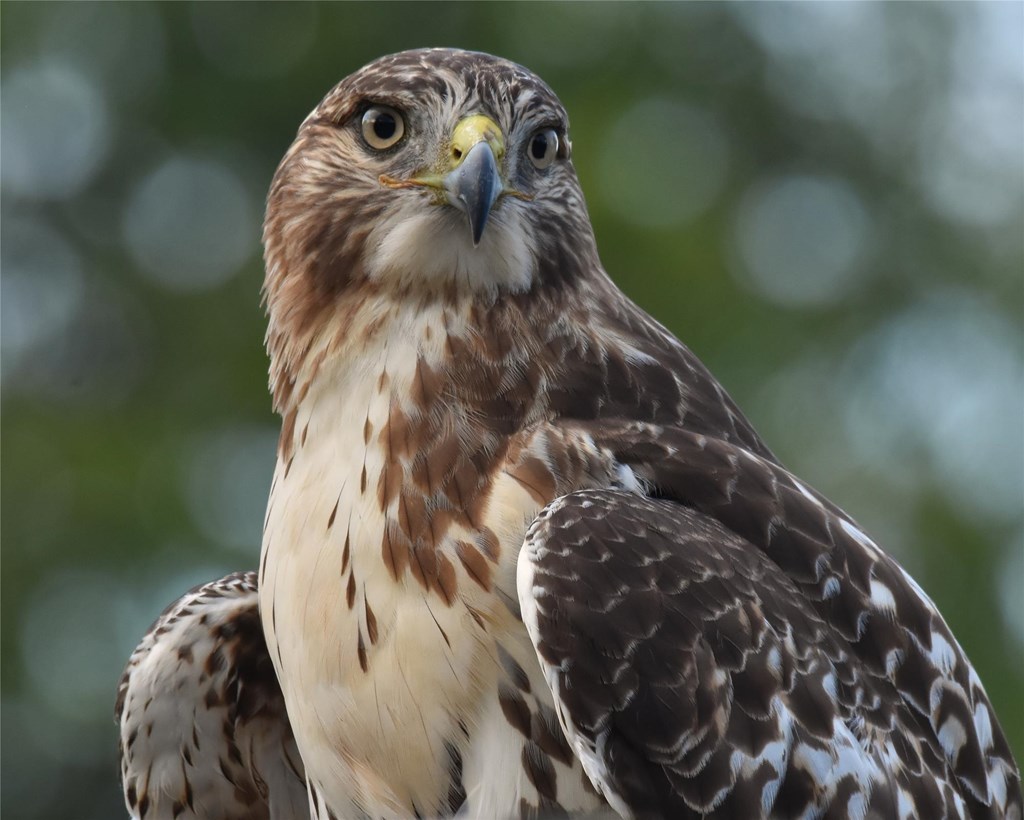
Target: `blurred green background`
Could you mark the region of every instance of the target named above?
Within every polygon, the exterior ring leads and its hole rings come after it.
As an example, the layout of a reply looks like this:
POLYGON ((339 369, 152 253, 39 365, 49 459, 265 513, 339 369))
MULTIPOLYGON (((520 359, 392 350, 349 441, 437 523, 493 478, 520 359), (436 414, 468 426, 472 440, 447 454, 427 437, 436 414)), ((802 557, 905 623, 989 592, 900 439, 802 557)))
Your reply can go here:
POLYGON ((574 154, 606 266, 626 291, 668 325, 710 365, 786 465, 848 510, 909 569, 940 607, 981 674, 1018 756, 1024 758, 1024 354, 1024 7, 1019 4, 568 5, 4 4, 2 24, 2 812, 6 818, 121 817, 112 708, 116 680, 131 649, 162 606, 194 583, 256 564, 277 427, 266 392, 259 237, 263 198, 273 171, 303 117, 337 80, 380 54, 422 45, 454 45, 496 52, 533 68, 559 92, 573 119, 574 154))

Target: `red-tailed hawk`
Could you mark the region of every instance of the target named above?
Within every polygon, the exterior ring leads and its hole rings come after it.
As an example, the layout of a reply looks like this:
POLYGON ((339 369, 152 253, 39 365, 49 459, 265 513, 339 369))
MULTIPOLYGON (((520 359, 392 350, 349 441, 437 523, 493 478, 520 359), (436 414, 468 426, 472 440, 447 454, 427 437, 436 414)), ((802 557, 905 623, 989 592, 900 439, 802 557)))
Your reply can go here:
MULTIPOLYGON (((424 49, 381 58, 339 83, 305 121, 272 182, 264 234, 272 391, 284 423, 265 525, 258 594, 266 647, 214 635, 219 601, 184 599, 134 655, 124 686, 123 740, 129 806, 141 816, 172 817, 175 811, 138 754, 148 708, 176 718, 150 735, 175 730, 165 749, 186 780, 198 776, 181 749, 216 747, 217 719, 242 765, 247 749, 277 743, 254 790, 273 816, 277 788, 290 798, 299 772, 288 728, 302 760, 312 817, 504 817, 611 810, 624 817, 1021 817, 1019 773, 978 676, 925 592, 845 514, 779 464, 717 382, 689 350, 621 293, 603 271, 572 162, 566 112, 550 89, 525 68, 484 54, 424 49), (266 686, 263 727, 245 717, 246 675, 235 705, 210 680, 254 660, 272 660, 289 722, 266 686)), ((250 781, 221 764, 218 770, 243 791, 250 781)))

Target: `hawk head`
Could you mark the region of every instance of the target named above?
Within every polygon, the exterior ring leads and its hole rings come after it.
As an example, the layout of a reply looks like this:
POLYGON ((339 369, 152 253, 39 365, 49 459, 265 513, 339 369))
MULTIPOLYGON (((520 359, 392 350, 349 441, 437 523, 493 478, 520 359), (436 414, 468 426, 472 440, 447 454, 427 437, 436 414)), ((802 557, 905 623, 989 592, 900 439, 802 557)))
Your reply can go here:
POLYGON ((267 265, 266 296, 271 322, 269 340, 273 356, 278 333, 297 341, 328 313, 344 309, 345 297, 356 290, 419 298, 495 297, 502 292, 524 292, 546 279, 561 279, 594 267, 597 257, 585 204, 571 161, 567 112, 542 79, 519 65, 486 54, 448 49, 428 49, 400 53, 375 60, 337 85, 307 118, 277 172, 270 191, 264 237, 267 265))

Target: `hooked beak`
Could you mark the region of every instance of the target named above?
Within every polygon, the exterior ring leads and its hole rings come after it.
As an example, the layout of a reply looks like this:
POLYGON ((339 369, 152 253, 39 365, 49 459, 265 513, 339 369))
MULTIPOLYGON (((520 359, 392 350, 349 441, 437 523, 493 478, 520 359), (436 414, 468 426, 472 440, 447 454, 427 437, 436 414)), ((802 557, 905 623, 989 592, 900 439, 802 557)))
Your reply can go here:
POLYGON ((494 151, 488 141, 480 141, 471 146, 458 166, 444 177, 444 186, 449 202, 462 210, 467 215, 474 247, 479 245, 492 208, 502 191, 503 185, 494 151))
POLYGON ((474 246, 479 244, 492 208, 502 191, 503 185, 499 165, 505 151, 504 136, 499 126, 486 115, 476 114, 464 118, 456 126, 452 135, 449 152, 450 170, 443 179, 443 187, 449 203, 462 210, 467 216, 474 246))
POLYGON ((438 194, 440 202, 454 206, 466 214, 474 247, 478 246, 495 202, 504 194, 528 201, 533 197, 505 185, 500 168, 505 151, 504 136, 499 126, 486 115, 476 114, 464 118, 456 125, 450 141, 447 168, 442 168, 441 173, 429 172, 404 180, 382 175, 379 179, 381 184, 392 189, 417 187, 431 189, 438 194))

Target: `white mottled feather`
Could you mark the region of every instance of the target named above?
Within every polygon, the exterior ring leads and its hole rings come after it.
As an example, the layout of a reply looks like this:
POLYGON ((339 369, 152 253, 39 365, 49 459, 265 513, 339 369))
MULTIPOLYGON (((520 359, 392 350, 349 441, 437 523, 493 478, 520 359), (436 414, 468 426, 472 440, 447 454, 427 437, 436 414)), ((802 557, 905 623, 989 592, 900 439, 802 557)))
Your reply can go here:
POLYGON ((132 817, 154 820, 275 820, 305 818, 307 801, 302 766, 275 682, 261 675, 272 670, 261 638, 256 607, 255 573, 233 575, 197 588, 180 599, 162 614, 133 653, 119 685, 117 714, 120 733, 121 765, 126 804, 132 817), (241 635, 247 657, 238 666, 234 642, 241 635), (244 621, 245 634, 234 627, 244 621), (250 699, 239 709, 242 695, 250 699))

